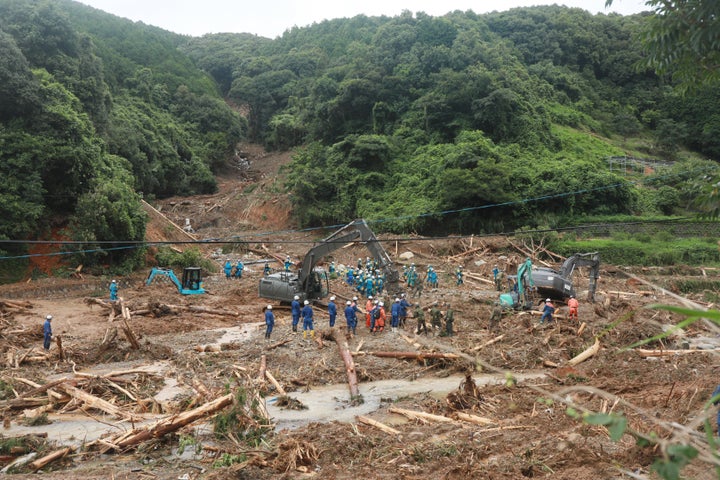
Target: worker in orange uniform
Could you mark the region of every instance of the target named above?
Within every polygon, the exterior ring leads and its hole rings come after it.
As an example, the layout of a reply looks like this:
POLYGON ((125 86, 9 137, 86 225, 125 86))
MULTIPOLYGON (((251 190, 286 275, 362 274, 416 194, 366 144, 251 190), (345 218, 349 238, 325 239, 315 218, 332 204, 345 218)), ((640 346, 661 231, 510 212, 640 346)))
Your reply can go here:
POLYGON ((384 301, 379 301, 377 308, 377 316, 375 320, 374 329, 373 327, 373 332, 383 332, 386 320, 386 313, 384 307, 384 301))
POLYGON ((366 327, 371 330, 371 312, 374 307, 373 299, 372 295, 369 295, 366 304, 365 308, 366 312, 366 327))
POLYGON ((578 311, 579 303, 575 296, 571 295, 567 303, 569 309, 568 314, 568 320, 574 320, 578 323, 578 311))

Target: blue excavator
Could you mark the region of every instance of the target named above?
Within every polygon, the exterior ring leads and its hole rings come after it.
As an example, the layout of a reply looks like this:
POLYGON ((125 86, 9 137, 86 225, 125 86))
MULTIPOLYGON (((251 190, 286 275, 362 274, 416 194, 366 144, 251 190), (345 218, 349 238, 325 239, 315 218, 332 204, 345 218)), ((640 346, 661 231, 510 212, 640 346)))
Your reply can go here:
POLYGON ((178 279, 173 270, 169 268, 165 268, 153 267, 146 281, 146 285, 150 285, 154 279, 158 276, 164 277, 171 281, 175 286, 180 294, 186 295, 205 294, 202 283, 201 270, 199 267, 187 267, 183 269, 182 282, 178 279))

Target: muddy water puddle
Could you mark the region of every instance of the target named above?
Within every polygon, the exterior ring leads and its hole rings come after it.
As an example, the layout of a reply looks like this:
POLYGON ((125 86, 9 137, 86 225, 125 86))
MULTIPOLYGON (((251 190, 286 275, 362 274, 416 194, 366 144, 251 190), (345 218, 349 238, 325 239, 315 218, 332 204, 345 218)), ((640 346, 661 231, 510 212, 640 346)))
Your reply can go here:
MULTIPOLYGON (((465 380, 464 376, 455 375, 442 378, 425 378, 413 381, 393 379, 363 383, 358 386, 364 402, 358 405, 350 405, 350 396, 348 386, 343 384, 314 387, 309 392, 294 392, 289 395, 303 403, 308 408, 304 410, 291 410, 276 406, 278 396, 267 398, 267 409, 278 430, 299 428, 313 422, 322 423, 334 421, 347 422, 354 422, 357 415, 366 415, 380 409, 382 404, 418 394, 425 393, 438 398, 442 398, 455 389, 465 380)), ((507 378, 503 375, 479 375, 473 378, 478 386, 505 383, 507 378)), ((517 374, 513 377, 519 382, 544 377, 544 372, 517 374)))

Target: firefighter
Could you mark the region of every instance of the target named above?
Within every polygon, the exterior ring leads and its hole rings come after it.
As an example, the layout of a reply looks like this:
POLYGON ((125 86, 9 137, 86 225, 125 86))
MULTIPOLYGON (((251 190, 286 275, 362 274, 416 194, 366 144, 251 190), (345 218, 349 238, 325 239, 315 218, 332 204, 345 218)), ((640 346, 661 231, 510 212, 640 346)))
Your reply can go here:
POLYGON ((266 326, 265 339, 269 339, 274 325, 275 320, 274 315, 272 311, 272 305, 267 305, 265 312, 265 320, 266 326))

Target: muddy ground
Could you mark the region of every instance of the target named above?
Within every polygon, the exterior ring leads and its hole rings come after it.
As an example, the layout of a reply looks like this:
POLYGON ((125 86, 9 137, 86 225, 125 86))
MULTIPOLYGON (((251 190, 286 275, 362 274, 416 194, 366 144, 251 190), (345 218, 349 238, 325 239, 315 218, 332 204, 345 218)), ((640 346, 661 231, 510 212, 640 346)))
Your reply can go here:
MULTIPOLYGON (((270 340, 264 340, 263 307, 269 303, 256 295, 263 260, 273 254, 299 261, 311 243, 273 243, 278 240, 311 241, 328 233, 253 235, 293 228, 289 205, 277 182, 288 156, 268 155, 249 145, 250 171, 231 171, 222 177, 218 195, 160 201, 153 205, 179 226, 189 217, 199 239, 242 235, 248 244, 202 247, 218 265, 241 257, 248 266, 242 280, 227 279, 220 273, 209 274, 205 281, 206 295, 182 296, 167 281, 144 285, 146 271, 120 279, 120 295, 131 313, 128 325, 140 344, 133 348, 117 315, 111 322, 110 309, 88 299, 107 301, 108 277, 48 278, 0 287, 0 300, 6 300, 0 320, 0 357, 3 361, 1 466, 35 449, 40 457, 68 445, 74 450, 40 469, 46 478, 339 478, 457 479, 586 478, 655 478, 649 467, 661 453, 660 446, 640 446, 628 432, 615 442, 605 426, 582 422, 567 410, 624 414, 630 431, 663 439, 683 437, 702 445, 704 415, 714 424, 714 407, 704 408, 719 380, 716 353, 694 351, 718 347, 717 329, 699 322, 643 348, 690 349, 692 353, 646 358, 627 346, 656 335, 685 317, 646 306, 656 303, 680 305, 680 300, 627 277, 626 271, 673 291, 675 278, 703 280, 718 274, 713 269, 686 268, 633 270, 603 263, 596 303, 581 302, 580 324, 562 319, 545 327, 529 312, 507 313, 496 330, 489 330, 488 321, 497 293, 489 280, 494 263, 511 272, 526 253, 503 238, 385 240, 384 245, 398 266, 412 262, 423 272, 429 264, 440 272, 440 288, 409 295, 414 304, 449 303, 455 311, 454 336, 416 335, 412 316, 402 331, 371 334, 360 321, 357 337, 349 338, 341 315, 335 329, 329 329, 323 304, 317 304, 316 341, 291 332, 289 310, 275 303, 276 325, 270 340), (236 400, 214 421, 201 420, 171 433, 124 448, 111 448, 119 435, 146 422, 193 410, 231 392, 236 400), (130 422, 67 396, 67 382, 121 409, 130 422), (361 398, 351 398, 336 338, 347 342, 354 359, 361 398), (64 360, 55 343, 46 357, 41 350, 44 315, 54 315, 53 331, 62 341, 64 360), (456 358, 408 360, 373 356, 373 352, 427 352, 455 354, 456 358), (598 337, 601 350, 583 362, 569 367, 568 361, 592 345, 598 337), (409 418, 390 410, 403 409, 444 416, 442 421, 409 418), (282 396, 269 379, 257 379, 263 355, 269 372, 287 394, 282 396), (358 421, 359 414, 397 430, 392 434, 358 421), (35 393, 36 386, 63 379, 59 391, 35 393), (451 272, 461 264, 467 273, 464 285, 456 286, 451 272), (462 420, 462 413, 484 418, 480 424, 462 420), (18 407, 18 399, 35 398, 33 406, 18 407), (23 437, 21 445, 11 452, 9 440, 23 437), (37 417, 51 423, 27 426, 37 417), (406 251, 414 253, 412 260, 399 260, 406 251), (217 429, 230 425, 224 435, 217 429)), ((355 244, 332 254, 336 264, 352 264, 369 253, 355 244)), ((688 478, 715 478, 708 461, 694 460, 684 471, 688 478)), ((331 291, 343 302, 355 293, 340 279, 331 280, 331 291)), ((149 230, 149 240, 163 240, 170 229, 154 221, 149 230)), ((573 279, 583 301, 588 283, 587 272, 577 271, 573 279)), ((713 299, 714 291, 682 295, 704 306, 713 299)), ((27 464, 10 470, 22 478, 33 469, 27 464)), ((557 265, 558 259, 538 257, 537 261, 557 265)))

